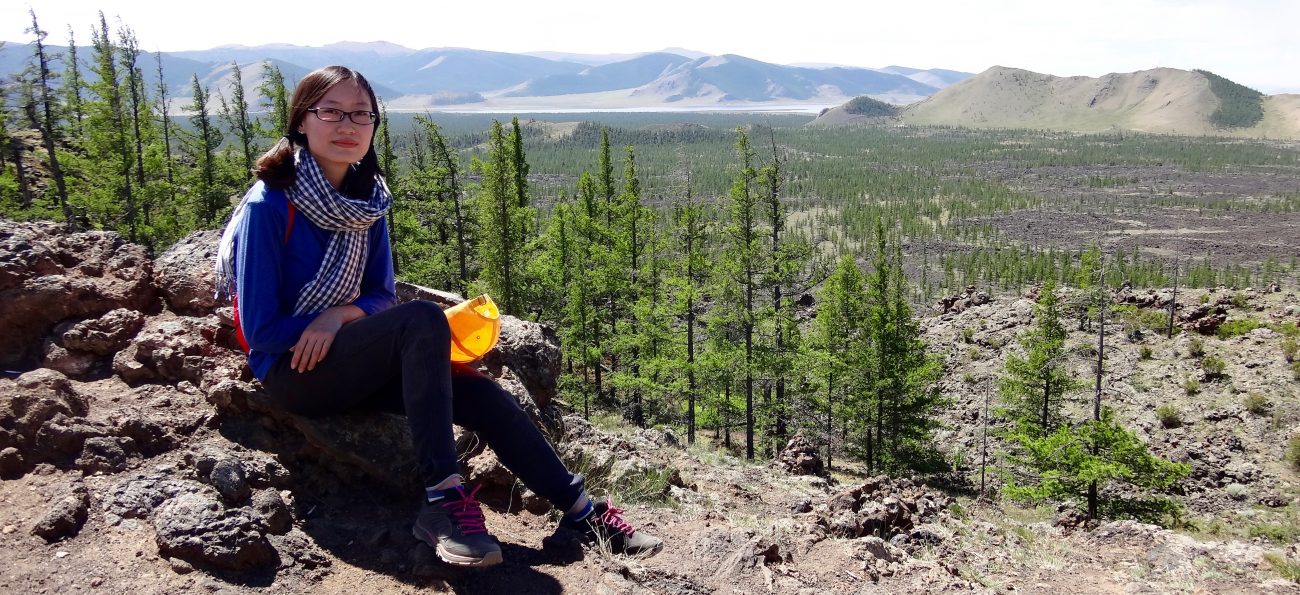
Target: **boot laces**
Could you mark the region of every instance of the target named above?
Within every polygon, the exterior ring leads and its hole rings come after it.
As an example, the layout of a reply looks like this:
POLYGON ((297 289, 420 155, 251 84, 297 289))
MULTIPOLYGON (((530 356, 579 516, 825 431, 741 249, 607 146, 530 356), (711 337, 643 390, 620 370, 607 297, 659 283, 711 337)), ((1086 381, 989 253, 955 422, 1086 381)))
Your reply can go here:
POLYGON ((485 520, 480 503, 475 497, 482 485, 473 488, 470 492, 466 493, 463 486, 456 486, 455 490, 459 493, 461 499, 444 498, 441 505, 450 511, 452 519, 462 534, 486 533, 485 520))
POLYGON ((630 536, 635 532, 634 528, 622 518, 620 513, 625 511, 614 506, 611 499, 607 499, 607 510, 601 515, 599 519, 602 523, 630 536))

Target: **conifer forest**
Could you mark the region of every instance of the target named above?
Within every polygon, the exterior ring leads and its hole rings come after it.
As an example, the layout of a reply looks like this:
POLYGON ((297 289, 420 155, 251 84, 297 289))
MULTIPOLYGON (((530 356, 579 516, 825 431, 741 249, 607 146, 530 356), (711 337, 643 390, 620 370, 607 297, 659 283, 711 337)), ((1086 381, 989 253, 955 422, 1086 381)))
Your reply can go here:
MULTIPOLYGON (((810 126, 811 114, 713 113, 470 114, 385 112, 383 105, 374 143, 395 204, 388 217, 398 280, 472 296, 486 292, 509 314, 555 327, 563 345, 561 399, 584 417, 614 416, 636 426, 672 426, 690 442, 709 441, 751 459, 770 459, 799 431, 816 441, 828 463, 851 462, 873 472, 936 471, 950 465, 931 439, 947 399, 940 386, 947 350, 925 344, 918 321, 941 299, 973 287, 996 295, 1036 294, 1035 329, 1024 336, 995 387, 994 414, 1010 448, 1006 495, 1031 498, 1087 492, 1095 514, 1096 483, 1118 478, 1155 493, 1188 472, 1185 467, 1156 458, 1098 402, 1094 416, 1072 418, 1063 397, 1090 394, 1092 383, 1061 375, 1061 326, 1126 316, 1103 296, 1115 288, 1295 287, 1300 279, 1294 243, 1269 241, 1268 226, 1275 214, 1300 211, 1300 146, 1267 140, 1175 137, 1125 132, 1098 134, 903 126, 810 126), (1220 229, 1216 235, 1154 231, 1220 229)), ((293 83, 268 62, 255 82, 236 77, 226 91, 205 87, 197 74, 183 98, 161 83, 162 60, 147 61, 131 28, 100 18, 87 41, 68 32, 57 53, 44 50, 48 38, 33 15, 30 66, 0 91, 0 217, 59 221, 71 230, 111 230, 157 254, 196 230, 220 229, 251 183, 253 162, 284 133, 293 83)))

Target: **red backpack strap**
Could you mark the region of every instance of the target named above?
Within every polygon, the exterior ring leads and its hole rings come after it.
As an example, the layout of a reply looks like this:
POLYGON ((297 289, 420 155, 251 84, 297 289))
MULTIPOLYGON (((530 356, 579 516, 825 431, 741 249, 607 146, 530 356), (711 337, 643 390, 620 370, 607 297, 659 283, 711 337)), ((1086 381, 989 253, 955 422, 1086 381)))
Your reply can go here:
POLYGON ((294 205, 290 200, 287 204, 287 223, 282 242, 285 246, 288 243, 294 224, 296 210, 294 205))
POLYGON ((235 331, 235 335, 238 343, 245 353, 250 352, 250 348, 243 333, 239 313, 238 297, 232 294, 232 300, 233 320, 235 331))

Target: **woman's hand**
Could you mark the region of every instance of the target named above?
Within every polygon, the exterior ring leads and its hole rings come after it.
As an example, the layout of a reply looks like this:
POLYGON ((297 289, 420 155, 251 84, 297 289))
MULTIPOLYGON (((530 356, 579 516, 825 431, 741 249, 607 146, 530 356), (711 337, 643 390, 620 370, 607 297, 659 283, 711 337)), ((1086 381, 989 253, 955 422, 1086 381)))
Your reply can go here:
POLYGON ((291 361, 291 368, 301 373, 313 370, 316 364, 325 358, 337 332, 344 325, 366 314, 356 305, 349 304, 329 308, 319 313, 303 332, 298 341, 290 350, 293 354, 291 361))

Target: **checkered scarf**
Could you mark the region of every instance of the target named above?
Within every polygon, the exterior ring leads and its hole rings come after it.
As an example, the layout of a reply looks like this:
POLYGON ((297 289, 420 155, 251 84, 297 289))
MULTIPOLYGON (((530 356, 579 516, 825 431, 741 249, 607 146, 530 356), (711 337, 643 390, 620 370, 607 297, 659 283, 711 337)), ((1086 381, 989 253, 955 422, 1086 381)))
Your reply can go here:
MULTIPOLYGON (((359 297, 361 278, 368 255, 368 231, 371 225, 387 214, 393 199, 382 178, 377 178, 373 193, 367 200, 351 198, 335 189, 328 181, 311 153, 304 146, 295 153, 296 180, 286 193, 293 205, 316 225, 332 233, 322 262, 313 279, 301 290, 294 308, 294 315, 314 314, 332 306, 350 303, 359 297)), ((233 232, 243 214, 247 195, 237 208, 225 230, 218 252, 217 283, 218 292, 232 293, 233 266, 233 232)))

